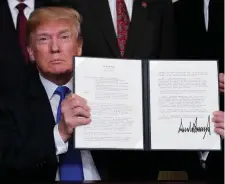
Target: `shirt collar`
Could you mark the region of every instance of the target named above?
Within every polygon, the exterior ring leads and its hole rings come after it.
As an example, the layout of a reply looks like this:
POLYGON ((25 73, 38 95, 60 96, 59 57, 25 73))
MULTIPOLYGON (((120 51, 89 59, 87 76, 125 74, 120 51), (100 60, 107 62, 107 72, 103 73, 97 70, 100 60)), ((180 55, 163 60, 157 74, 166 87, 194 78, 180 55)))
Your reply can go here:
MULTIPOLYGON (((16 8, 16 7, 20 2, 17 0, 8 0, 9 7, 13 9, 16 8)), ((21 2, 25 4, 26 4, 28 8, 33 9, 34 9, 34 4, 35 4, 34 0, 24 0, 24 2, 21 2)))
MULTIPOLYGON (((45 78, 39 73, 39 76, 42 83, 44 87, 47 94, 49 100, 51 99, 54 94, 55 91, 58 86, 59 85, 57 85, 54 83, 50 81, 45 78)), ((73 88, 73 82, 72 77, 69 82, 66 84, 62 86, 64 86, 68 87, 70 90, 71 92, 73 88)))

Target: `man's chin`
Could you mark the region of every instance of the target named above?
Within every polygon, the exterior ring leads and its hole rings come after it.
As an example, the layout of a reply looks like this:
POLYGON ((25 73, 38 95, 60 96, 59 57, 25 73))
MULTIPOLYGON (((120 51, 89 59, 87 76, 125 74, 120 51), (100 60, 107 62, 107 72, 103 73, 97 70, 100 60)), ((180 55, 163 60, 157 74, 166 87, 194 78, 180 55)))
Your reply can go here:
POLYGON ((59 75, 59 76, 71 74, 72 76, 72 70, 67 70, 69 69, 65 70, 55 70, 51 72, 50 73, 54 75, 59 75))
POLYGON ((49 72, 50 73, 57 75, 68 74, 68 73, 72 73, 72 68, 70 67, 56 66, 57 67, 52 67, 49 72))

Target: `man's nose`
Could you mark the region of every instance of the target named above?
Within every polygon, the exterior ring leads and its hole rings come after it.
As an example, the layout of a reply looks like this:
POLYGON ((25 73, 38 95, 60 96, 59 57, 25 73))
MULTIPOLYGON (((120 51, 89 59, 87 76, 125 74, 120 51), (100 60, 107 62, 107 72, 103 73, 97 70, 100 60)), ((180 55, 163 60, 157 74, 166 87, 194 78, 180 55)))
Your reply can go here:
POLYGON ((58 41, 55 37, 54 39, 52 39, 51 47, 51 51, 52 53, 56 53, 60 52, 60 46, 58 41))

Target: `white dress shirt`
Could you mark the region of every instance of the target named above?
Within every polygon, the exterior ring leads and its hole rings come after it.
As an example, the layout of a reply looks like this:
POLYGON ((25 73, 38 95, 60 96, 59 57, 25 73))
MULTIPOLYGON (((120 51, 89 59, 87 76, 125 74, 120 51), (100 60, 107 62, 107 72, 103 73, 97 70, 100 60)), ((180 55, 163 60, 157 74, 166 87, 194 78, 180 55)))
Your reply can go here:
MULTIPOLYGON (((100 180, 100 177, 97 170, 92 157, 90 151, 86 150, 82 150, 81 153, 81 157, 83 166, 84 180, 100 180)), ((54 93, 56 89, 58 86, 40 75, 40 79, 45 89, 48 96, 48 98, 50 102, 52 110, 55 120, 56 122, 57 111, 59 103, 60 97, 59 95, 55 94, 54 93)), ((65 144, 61 137, 58 130, 58 125, 56 124, 53 131, 56 149, 56 155, 58 155, 64 153, 68 150, 68 142, 66 143, 65 144)), ((64 86, 67 86, 72 92, 72 79, 64 86)), ((56 176, 56 180, 59 181, 60 180, 59 175, 57 170, 56 176)))
POLYGON ((204 15, 205 25, 206 31, 208 31, 208 27, 209 17, 209 4, 210 0, 204 0, 204 15))
MULTIPOLYGON (((19 10, 15 7, 19 4, 21 3, 17 0, 8 0, 8 3, 12 17, 14 24, 16 30, 17 21, 18 11, 19 10)), ((35 0, 24 0, 24 2, 22 2, 28 6, 24 9, 24 14, 27 19, 28 19, 32 11, 34 10, 35 6, 35 0)))
MULTIPOLYGON (((116 4, 116 0, 108 0, 110 9, 113 22, 114 28, 117 35, 117 19, 116 4)), ((132 15, 133 5, 133 0, 124 0, 127 8, 128 14, 131 22, 132 15)))

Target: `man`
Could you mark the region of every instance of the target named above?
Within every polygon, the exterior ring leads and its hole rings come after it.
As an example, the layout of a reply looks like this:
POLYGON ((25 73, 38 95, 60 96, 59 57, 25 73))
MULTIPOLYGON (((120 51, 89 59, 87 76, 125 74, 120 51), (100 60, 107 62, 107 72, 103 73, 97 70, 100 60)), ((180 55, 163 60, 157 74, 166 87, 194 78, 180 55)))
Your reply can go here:
POLYGON ((156 58, 165 58, 163 59, 173 58, 175 53, 174 36, 174 31, 173 8, 171 0, 74 0, 63 1, 63 4, 71 5, 80 12, 84 20, 82 26, 82 33, 84 37, 83 52, 83 56, 98 57, 127 58, 151 59, 156 58))
MULTIPOLYGON (((37 69, 29 65, 29 72, 25 74, 30 79, 27 88, 19 91, 13 86, 14 94, 1 100, 0 107, 0 178, 3 179, 19 181, 23 180, 30 181, 53 181, 57 180, 68 181, 96 180, 109 178, 105 172, 113 168, 112 166, 107 170, 108 166, 106 155, 99 151, 94 152, 73 150, 71 141, 73 128, 90 123, 90 110, 85 100, 77 95, 70 95, 72 88, 72 56, 77 55, 81 55, 82 47, 82 41, 80 37, 80 17, 78 13, 72 9, 48 7, 35 10, 31 15, 27 25, 28 35, 28 49, 30 58, 36 65, 37 69)), ((24 67, 22 72, 28 71, 24 67)), ((17 83, 17 78, 14 79, 17 83)))
MULTIPOLYGON (((224 73, 224 14, 224 0, 201 0, 197 1, 191 0, 180 0, 175 3, 175 17, 177 25, 178 31, 178 57, 182 59, 201 59, 205 60, 212 59, 218 60, 220 76, 219 75, 219 80, 224 82, 224 75, 221 73, 224 73)), ((223 168, 224 152, 224 148, 222 152, 201 152, 200 155, 201 162, 203 163, 204 173, 205 173, 204 177, 215 180, 224 180, 223 178, 224 166, 223 168)), ((215 121, 216 132, 223 137, 224 127, 224 123, 221 119, 221 112, 216 112, 215 119, 212 120, 215 121)), ((221 91, 220 96, 220 111, 224 111, 224 93, 225 92, 221 91)), ((222 139, 222 147, 224 141, 222 139)))
POLYGON ((0 2, 0 25, 2 25, 0 29, 0 35, 1 39, 0 48, 2 52, 3 50, 5 57, 6 57, 10 58, 11 62, 16 62, 27 63, 29 59, 28 54, 26 48, 26 25, 27 19, 28 19, 31 12, 35 9, 50 4, 52 0, 4 0, 0 2))

